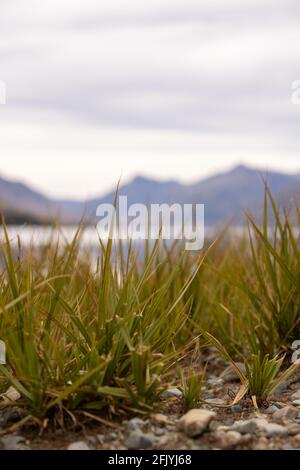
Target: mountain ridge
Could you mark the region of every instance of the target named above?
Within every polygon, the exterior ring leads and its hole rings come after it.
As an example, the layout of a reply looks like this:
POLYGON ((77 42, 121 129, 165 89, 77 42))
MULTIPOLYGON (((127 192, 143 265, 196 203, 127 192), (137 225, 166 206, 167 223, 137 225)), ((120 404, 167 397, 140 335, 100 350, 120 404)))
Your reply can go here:
MULTIPOLYGON (((239 165, 227 171, 220 172, 190 184, 184 184, 174 180, 161 181, 138 175, 125 184, 120 186, 119 195, 127 195, 129 204, 140 203, 147 205, 151 203, 161 204, 186 203, 192 204, 199 203, 206 205, 206 219, 208 224, 214 224, 228 220, 235 216, 238 221, 243 210, 255 210, 261 205, 264 189, 263 179, 265 178, 276 199, 282 196, 286 198, 294 194, 300 195, 300 173, 291 174, 272 171, 263 171, 243 165, 239 165)), ((18 220, 23 218, 25 222, 47 223, 59 219, 63 223, 78 223, 85 213, 85 220, 94 223, 96 210, 100 203, 113 203, 115 195, 115 190, 86 201, 67 199, 54 199, 42 193, 19 181, 9 181, 0 174, 0 212, 10 219, 12 214, 16 214, 18 220)))

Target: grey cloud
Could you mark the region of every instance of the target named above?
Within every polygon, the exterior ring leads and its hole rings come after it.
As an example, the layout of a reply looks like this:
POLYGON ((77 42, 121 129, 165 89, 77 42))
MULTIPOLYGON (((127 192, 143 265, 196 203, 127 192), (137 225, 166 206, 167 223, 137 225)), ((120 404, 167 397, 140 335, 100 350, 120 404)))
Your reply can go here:
MULTIPOLYGON (((149 1, 143 2, 144 8, 140 7, 141 2, 122 2, 132 8, 120 10, 112 7, 121 2, 112 2, 112 6, 102 7, 100 2, 81 2, 82 9, 60 8, 55 16, 49 0, 44 0, 43 5, 28 0, 27 7, 35 5, 36 10, 24 17, 10 13, 12 3, 6 3, 0 21, 4 41, 0 47, 1 72, 7 82, 10 99, 8 105, 32 110, 39 109, 70 113, 80 120, 113 127, 185 130, 202 133, 218 132, 243 133, 256 135, 263 132, 279 138, 295 136, 300 117, 289 104, 290 83, 300 76, 299 52, 300 34, 295 26, 300 23, 295 14, 300 9, 296 1, 247 1, 241 2, 207 1, 203 2, 185 1, 166 2, 167 7, 149 1), (42 13, 46 3, 52 12, 49 18, 42 13), (23 36, 27 28, 28 35, 23 36)), ((60 0, 61 7, 71 4, 65 0, 60 0)))

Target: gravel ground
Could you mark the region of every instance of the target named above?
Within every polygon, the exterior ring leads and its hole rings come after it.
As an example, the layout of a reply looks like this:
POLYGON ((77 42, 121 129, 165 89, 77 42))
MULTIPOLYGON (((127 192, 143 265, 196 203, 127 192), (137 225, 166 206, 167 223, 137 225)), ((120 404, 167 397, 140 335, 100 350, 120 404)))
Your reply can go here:
POLYGON ((72 430, 58 430, 54 432, 49 429, 42 431, 32 428, 24 428, 14 432, 8 430, 22 415, 18 407, 8 407, 0 410, 0 450, 137 450, 141 449, 160 450, 210 450, 214 449, 261 450, 300 450, 300 374, 296 375, 288 382, 279 387, 267 403, 256 412, 251 401, 246 399, 237 405, 225 408, 217 407, 231 402, 234 395, 239 387, 234 372, 228 367, 220 376, 210 375, 207 387, 202 398, 209 403, 187 413, 183 412, 183 399, 178 389, 171 389, 164 395, 156 412, 146 417, 138 416, 112 422, 113 428, 100 423, 83 422, 72 430))

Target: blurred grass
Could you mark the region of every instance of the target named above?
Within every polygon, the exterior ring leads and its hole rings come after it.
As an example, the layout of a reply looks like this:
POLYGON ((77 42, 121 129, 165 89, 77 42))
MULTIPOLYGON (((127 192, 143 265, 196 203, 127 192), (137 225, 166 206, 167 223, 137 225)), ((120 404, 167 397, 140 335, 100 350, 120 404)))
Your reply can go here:
MULTIPOLYGON (((248 233, 234 237, 225 230, 209 248, 200 253, 184 252, 177 243, 170 247, 158 241, 153 245, 146 241, 141 255, 131 243, 126 248, 120 243, 99 241, 99 255, 96 269, 88 253, 83 256, 80 250, 81 227, 71 243, 52 240, 45 246, 38 248, 33 246, 25 252, 19 241, 17 250, 12 248, 8 230, 3 226, 4 237, 1 244, 0 305, 0 337, 7 347, 7 365, 0 365, 0 393, 13 385, 23 397, 18 404, 34 417, 43 418, 63 409, 69 414, 74 410, 139 410, 147 412, 157 405, 164 390, 174 383, 175 371, 195 349, 195 340, 205 349, 212 346, 226 355, 228 362, 242 360, 246 365, 247 374, 240 377, 245 390, 259 399, 268 397, 283 362, 283 353, 287 353, 292 342, 300 338, 300 213, 296 206, 291 214, 286 210, 280 210, 266 186, 263 223, 257 223, 251 215, 247 215, 248 233)), ((205 379, 203 374, 189 365, 187 375, 182 368, 181 383, 184 391, 186 408, 196 405, 205 379)))

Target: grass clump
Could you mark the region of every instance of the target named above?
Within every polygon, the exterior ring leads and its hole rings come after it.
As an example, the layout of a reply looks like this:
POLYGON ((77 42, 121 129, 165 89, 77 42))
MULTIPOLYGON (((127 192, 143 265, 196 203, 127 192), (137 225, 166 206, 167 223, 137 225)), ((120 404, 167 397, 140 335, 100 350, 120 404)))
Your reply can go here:
POLYGON ((99 245, 101 249, 97 269, 93 272, 91 261, 79 255, 80 230, 76 234, 72 243, 63 247, 52 243, 40 252, 31 250, 24 258, 18 246, 18 253, 13 253, 8 233, 4 226, 4 242, 2 248, 2 259, 4 270, 0 278, 1 293, 0 302, 0 337, 5 340, 7 351, 7 365, 0 365, 0 377, 2 381, 15 387, 22 396, 24 407, 34 415, 41 418, 52 413, 57 408, 69 410, 83 409, 98 410, 105 408, 139 408, 143 410, 150 410, 164 391, 172 365, 179 360, 182 352, 176 345, 176 337, 185 324, 189 307, 184 295, 195 275, 192 271, 182 284, 177 279, 178 265, 166 257, 158 263, 159 241, 142 259, 138 259, 130 246, 126 256, 119 244, 113 253, 113 241, 99 245))
POLYGON ((180 369, 180 386, 179 388, 183 395, 184 401, 184 408, 186 412, 198 406, 201 400, 202 393, 202 389, 205 381, 205 371, 200 371, 195 368, 191 366, 187 371, 180 369))
MULTIPOLYGON (((44 246, 23 250, 20 240, 15 246, 9 238, 9 232, 4 225, 1 245, 0 300, 0 339, 5 342, 8 363, 0 365, 0 394, 12 385, 22 395, 18 405, 40 420, 60 414, 74 417, 74 413, 149 411, 159 404, 162 393, 173 383, 174 373, 189 354, 193 355, 192 347, 200 332, 200 345, 205 351, 212 346, 233 365, 241 381, 241 388, 235 403, 248 394, 256 404, 266 399, 281 381, 287 379, 299 365, 299 361, 286 370, 283 356, 288 360, 291 344, 300 337, 300 214, 296 206, 294 216, 286 210, 280 211, 267 187, 261 225, 248 215, 248 232, 233 236, 225 230, 205 253, 184 252, 177 243, 170 247, 158 241, 153 244, 146 242, 141 254, 131 245, 100 241, 96 267, 88 253, 83 256, 80 247, 81 227, 71 242, 52 240, 44 246), (241 371, 236 364, 239 359, 245 364, 246 372, 241 371)), ((205 380, 199 352, 192 365, 180 373, 180 385, 186 410, 198 405, 205 380)))

